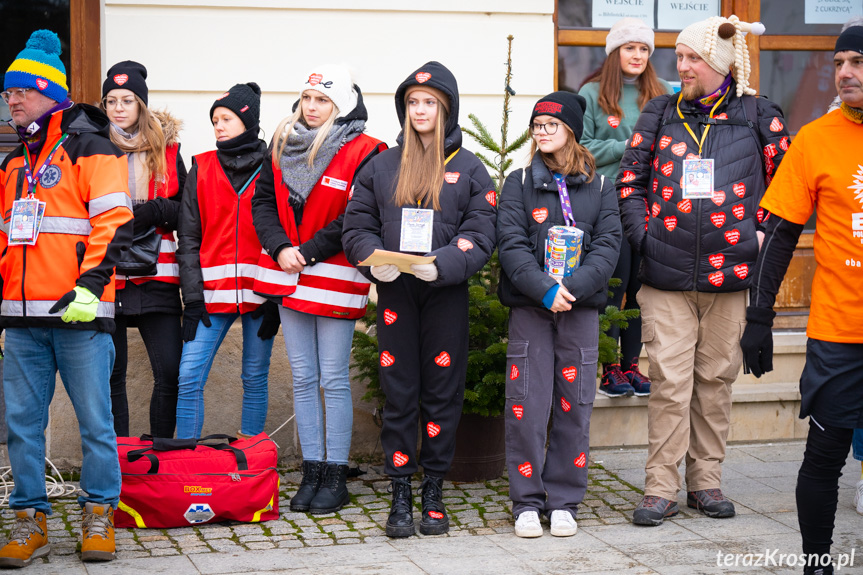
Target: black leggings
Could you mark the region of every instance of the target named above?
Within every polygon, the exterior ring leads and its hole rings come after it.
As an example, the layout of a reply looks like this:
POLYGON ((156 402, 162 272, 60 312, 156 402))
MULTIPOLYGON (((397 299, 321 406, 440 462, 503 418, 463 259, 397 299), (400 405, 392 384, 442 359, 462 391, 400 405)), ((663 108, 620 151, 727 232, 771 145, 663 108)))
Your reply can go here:
MULTIPOLYGON (((637 277, 641 260, 641 256, 633 251, 628 241, 624 240, 621 244, 619 258, 612 277, 621 279, 621 285, 616 288, 611 288, 612 294, 608 300, 607 305, 611 305, 619 308, 626 294, 626 302, 625 309, 640 309, 635 296, 642 285, 637 277)), ((620 338, 622 365, 628 370, 631 361, 639 357, 642 345, 641 338, 641 331, 642 321, 640 316, 628 321, 628 326, 625 330, 612 325, 607 334, 616 341, 620 338)))
POLYGON ((799 471, 796 492, 798 515, 804 555, 815 554, 822 555, 830 552, 834 523, 838 501, 839 479, 850 449, 853 429, 820 426, 810 418, 809 431, 803 461, 799 471))
MULTIPOLYGON (((177 314, 153 313, 132 316, 122 315, 115 316, 116 329, 112 336, 115 348, 116 358, 110 381, 112 409, 114 420, 114 428, 117 435, 123 437, 129 436, 129 410, 126 391, 126 377, 128 358, 127 327, 138 327, 148 353, 154 378, 154 384, 149 406, 150 426, 150 434, 156 437, 173 437, 175 432, 179 368, 182 349, 181 324, 181 316, 177 314)), ((140 406, 136 402, 135 409, 140 406)))

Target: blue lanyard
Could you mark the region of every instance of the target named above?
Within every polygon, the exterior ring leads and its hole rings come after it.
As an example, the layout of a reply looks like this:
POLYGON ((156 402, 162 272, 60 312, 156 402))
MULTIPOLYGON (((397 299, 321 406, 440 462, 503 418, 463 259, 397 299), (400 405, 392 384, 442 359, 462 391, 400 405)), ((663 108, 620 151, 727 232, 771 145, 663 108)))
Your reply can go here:
POLYGON ((560 202, 566 225, 571 226, 575 226, 575 220, 565 180, 565 176, 555 173, 554 178, 557 184, 560 202))

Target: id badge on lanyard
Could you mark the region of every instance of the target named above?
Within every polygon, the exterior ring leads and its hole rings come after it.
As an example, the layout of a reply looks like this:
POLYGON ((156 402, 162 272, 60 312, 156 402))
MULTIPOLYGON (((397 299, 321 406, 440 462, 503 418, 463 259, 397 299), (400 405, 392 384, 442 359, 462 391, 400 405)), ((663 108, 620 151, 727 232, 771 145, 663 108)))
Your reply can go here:
POLYGON ((46 203, 33 198, 15 200, 13 203, 9 227, 8 242, 9 245, 35 245, 41 224, 46 203))
POLYGON ((400 251, 404 252, 419 253, 429 253, 432 249, 433 220, 434 210, 429 209, 408 208, 403 208, 401 222, 400 251))
POLYGON ((714 163, 714 159, 693 159, 689 160, 683 160, 683 199, 711 199, 713 195, 714 163))

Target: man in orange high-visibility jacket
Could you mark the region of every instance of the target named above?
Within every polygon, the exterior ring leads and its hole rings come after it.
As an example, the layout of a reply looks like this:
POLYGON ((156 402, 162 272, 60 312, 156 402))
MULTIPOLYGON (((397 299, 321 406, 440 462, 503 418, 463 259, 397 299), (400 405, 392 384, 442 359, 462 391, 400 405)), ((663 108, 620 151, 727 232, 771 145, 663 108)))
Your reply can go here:
POLYGON ((77 416, 82 440, 83 459, 79 503, 83 507, 82 560, 109 560, 114 558, 113 508, 118 504, 121 482, 111 408, 109 380, 115 356, 110 333, 114 328, 114 268, 122 249, 131 244, 132 216, 126 156, 108 139, 109 120, 96 108, 69 101, 59 39, 52 31, 36 30, 5 74, 3 97, 8 105, 22 143, 0 164, 0 200, 4 222, 0 231, 0 276, 2 280, 1 328, 5 329, 6 352, 3 379, 9 437, 8 452, 16 484, 8 502, 16 517, 8 543, 0 551, 0 567, 21 567, 49 552, 45 519, 50 510, 44 483, 45 430, 58 369, 77 416))

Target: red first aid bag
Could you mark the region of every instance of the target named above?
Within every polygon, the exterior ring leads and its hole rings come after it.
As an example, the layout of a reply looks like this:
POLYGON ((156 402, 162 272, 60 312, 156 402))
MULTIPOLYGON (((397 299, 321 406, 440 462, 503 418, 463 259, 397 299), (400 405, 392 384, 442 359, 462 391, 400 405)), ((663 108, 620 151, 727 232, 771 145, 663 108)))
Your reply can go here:
POLYGON ((224 435, 211 435, 199 440, 189 439, 133 438, 117 437, 119 459, 122 475, 122 488, 114 523, 118 527, 167 528, 195 525, 226 520, 255 522, 278 519, 279 479, 277 468, 277 446, 264 432, 251 438, 238 439, 224 435))

